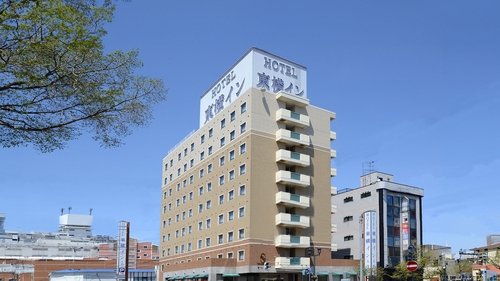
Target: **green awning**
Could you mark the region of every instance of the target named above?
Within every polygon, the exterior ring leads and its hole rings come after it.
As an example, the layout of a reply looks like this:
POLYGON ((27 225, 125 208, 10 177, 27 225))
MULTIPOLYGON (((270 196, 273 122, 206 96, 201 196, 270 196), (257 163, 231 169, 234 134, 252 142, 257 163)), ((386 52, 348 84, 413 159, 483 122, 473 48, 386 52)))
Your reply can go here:
POLYGON ((184 279, 190 279, 195 278, 196 275, 187 275, 189 276, 184 276, 184 279))
POLYGON ((332 275, 343 275, 343 272, 332 272, 332 275))
POLYGON ((174 280, 179 280, 184 279, 184 276, 178 276, 174 277, 174 280))
POLYGON ((328 272, 322 272, 320 271, 315 274, 318 276, 327 276, 328 274, 328 272))
POLYGON ((357 272, 346 272, 347 275, 357 275, 357 272))
POLYGON ((236 273, 225 273, 227 274, 222 274, 222 277, 239 277, 240 275, 236 273))
POLYGON ((196 278, 207 278, 208 276, 208 274, 199 274, 194 277, 196 278))
POLYGON ((174 280, 175 278, 175 276, 171 276, 171 277, 166 278, 166 280, 174 280))

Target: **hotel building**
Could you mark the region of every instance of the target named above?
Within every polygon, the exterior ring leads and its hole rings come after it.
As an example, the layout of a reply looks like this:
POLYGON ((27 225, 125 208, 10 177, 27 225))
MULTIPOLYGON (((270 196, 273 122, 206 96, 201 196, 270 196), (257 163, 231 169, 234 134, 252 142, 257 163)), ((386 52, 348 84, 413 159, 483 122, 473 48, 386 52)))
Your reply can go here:
POLYGON ((200 128, 190 134, 170 151, 163 161, 163 177, 160 230, 160 277, 164 280, 304 280, 304 270, 312 270, 311 275, 318 276, 320 280, 341 280, 353 266, 345 261, 333 262, 330 251, 336 247, 331 241, 331 196, 335 189, 330 182, 336 171, 330 164, 337 152, 330 147, 337 134, 330 129, 330 122, 335 119, 335 113, 310 104, 306 86, 306 68, 290 61, 256 48, 252 48, 215 83, 200 99, 200 128))

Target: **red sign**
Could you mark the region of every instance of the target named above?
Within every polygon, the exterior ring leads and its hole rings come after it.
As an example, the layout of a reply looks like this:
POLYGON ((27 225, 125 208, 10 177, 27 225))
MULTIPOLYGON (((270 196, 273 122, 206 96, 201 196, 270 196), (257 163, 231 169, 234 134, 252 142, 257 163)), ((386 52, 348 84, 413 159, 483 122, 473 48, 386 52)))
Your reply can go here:
POLYGON ((409 271, 414 271, 418 269, 418 263, 415 261, 412 260, 407 262, 406 267, 409 271))

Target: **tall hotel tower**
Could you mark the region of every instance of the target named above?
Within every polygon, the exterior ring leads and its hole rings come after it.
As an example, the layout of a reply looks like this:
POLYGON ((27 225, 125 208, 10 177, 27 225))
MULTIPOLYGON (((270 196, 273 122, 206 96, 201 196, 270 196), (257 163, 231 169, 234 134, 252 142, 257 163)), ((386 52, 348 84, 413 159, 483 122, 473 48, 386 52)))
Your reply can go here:
POLYGON ((160 230, 160 280, 214 281, 219 280, 301 280, 311 277, 329 281, 334 268, 331 257, 331 214, 331 178, 337 172, 329 164, 336 153, 330 146, 336 135, 330 128, 330 122, 336 118, 334 112, 310 105, 306 84, 306 68, 290 61, 256 48, 252 48, 203 94, 200 100, 200 127, 174 147, 163 160, 163 179, 160 230))

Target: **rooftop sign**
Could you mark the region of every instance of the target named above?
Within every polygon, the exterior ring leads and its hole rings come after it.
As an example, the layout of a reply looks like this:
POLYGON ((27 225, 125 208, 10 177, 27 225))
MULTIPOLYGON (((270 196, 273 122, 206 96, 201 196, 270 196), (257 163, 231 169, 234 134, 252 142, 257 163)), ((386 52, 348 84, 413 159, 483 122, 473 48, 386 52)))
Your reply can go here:
POLYGON ((282 90, 291 94, 307 99, 306 76, 306 68, 302 66, 256 48, 252 48, 229 70, 201 97, 200 104, 200 127, 209 121, 216 115, 235 100, 243 93, 252 87, 264 90, 268 92, 276 93, 282 90))

